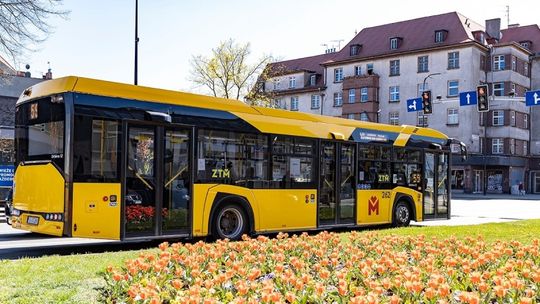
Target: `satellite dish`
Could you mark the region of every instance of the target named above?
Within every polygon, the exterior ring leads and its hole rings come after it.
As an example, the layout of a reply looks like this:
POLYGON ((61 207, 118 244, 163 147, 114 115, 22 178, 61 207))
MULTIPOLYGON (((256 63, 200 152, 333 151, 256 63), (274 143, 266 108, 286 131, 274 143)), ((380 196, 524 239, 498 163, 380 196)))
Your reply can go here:
POLYGON ((27 65, 25 66, 27 70, 30 69, 30 65, 29 64, 25 64, 27 65))

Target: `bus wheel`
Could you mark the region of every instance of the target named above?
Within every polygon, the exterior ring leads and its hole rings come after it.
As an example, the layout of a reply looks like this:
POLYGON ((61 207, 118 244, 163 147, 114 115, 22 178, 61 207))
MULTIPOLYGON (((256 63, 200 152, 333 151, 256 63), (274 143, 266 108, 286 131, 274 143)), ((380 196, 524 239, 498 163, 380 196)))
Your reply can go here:
POLYGON ((393 220, 393 226, 396 227, 404 227, 408 226, 411 220, 411 216, 412 214, 410 209, 409 204, 403 201, 399 201, 396 206, 394 211, 393 220))
POLYGON ((236 240, 240 240, 243 234, 246 233, 248 226, 248 221, 244 211, 240 206, 233 204, 226 204, 219 209, 216 214, 213 224, 213 234, 215 238, 224 239, 236 240))

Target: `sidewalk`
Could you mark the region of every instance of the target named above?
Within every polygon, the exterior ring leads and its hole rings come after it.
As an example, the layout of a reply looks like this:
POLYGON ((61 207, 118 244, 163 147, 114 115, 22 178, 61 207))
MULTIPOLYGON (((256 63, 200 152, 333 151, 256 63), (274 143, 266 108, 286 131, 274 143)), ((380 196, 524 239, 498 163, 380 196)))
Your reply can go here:
POLYGON ((464 193, 460 193, 452 192, 451 194, 452 199, 478 200, 489 200, 493 199, 506 200, 536 200, 540 201, 540 194, 513 195, 511 194, 494 194, 488 193, 485 195, 481 194, 464 193))

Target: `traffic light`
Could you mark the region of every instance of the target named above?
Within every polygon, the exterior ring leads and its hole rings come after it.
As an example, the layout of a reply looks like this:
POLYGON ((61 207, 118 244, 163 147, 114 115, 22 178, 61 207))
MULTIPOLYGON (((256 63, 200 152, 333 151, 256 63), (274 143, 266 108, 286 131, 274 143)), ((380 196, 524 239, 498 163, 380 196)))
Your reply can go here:
POLYGON ((432 114, 433 109, 432 106, 431 91, 423 91, 422 96, 422 102, 424 114, 432 114))
POLYGON ((486 85, 479 85, 476 90, 477 96, 477 108, 479 112, 484 112, 489 111, 489 105, 488 86, 486 85))

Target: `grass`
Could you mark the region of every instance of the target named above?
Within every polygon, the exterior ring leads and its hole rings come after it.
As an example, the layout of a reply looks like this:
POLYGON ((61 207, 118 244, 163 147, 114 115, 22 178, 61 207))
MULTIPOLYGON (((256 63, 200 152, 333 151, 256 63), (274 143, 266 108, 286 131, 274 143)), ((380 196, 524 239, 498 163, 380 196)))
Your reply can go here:
MULTIPOLYGON (((28 258, 17 260, 0 260, 0 303, 98 303, 98 289, 105 285, 100 273, 109 265, 121 266, 124 260, 138 256, 140 250, 120 252, 92 254, 83 254, 67 256, 50 256, 39 258, 28 258)), ((429 238, 434 237, 442 239, 454 236, 458 238, 482 236, 486 242, 490 243, 500 240, 508 241, 516 240, 526 244, 540 235, 540 220, 527 220, 523 221, 466 226, 411 227, 395 229, 379 229, 375 231, 381 235, 424 235, 429 238)), ((342 236, 345 241, 349 233, 343 232, 342 236)))

